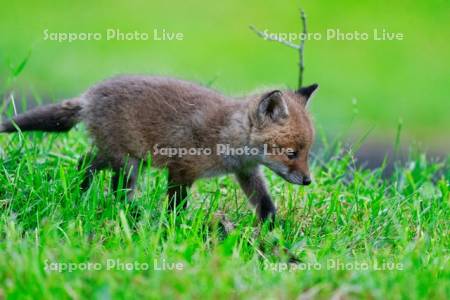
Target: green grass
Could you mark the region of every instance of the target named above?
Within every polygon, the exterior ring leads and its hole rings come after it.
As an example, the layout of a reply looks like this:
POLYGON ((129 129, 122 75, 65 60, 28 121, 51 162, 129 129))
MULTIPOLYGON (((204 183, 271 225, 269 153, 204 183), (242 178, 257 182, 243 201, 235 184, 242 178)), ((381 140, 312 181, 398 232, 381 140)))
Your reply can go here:
MULTIPOLYGON (((247 200, 230 176, 197 182, 191 192, 188 209, 175 218, 166 212, 167 173, 143 164, 136 201, 129 205, 109 194, 110 172, 100 172, 85 195, 79 192, 81 174, 76 169, 77 159, 91 149, 84 128, 80 127, 67 134, 49 134, 35 133, 0 135, 0 299, 41 299, 180 298, 328 299, 332 297, 349 299, 446 299, 450 298, 449 228, 450 212, 449 161, 431 161, 425 154, 412 152, 408 164, 398 164, 392 177, 382 177, 383 167, 372 171, 356 168, 353 156, 337 143, 328 142, 312 157, 314 184, 306 188, 290 185, 267 170, 270 190, 279 210, 275 229, 259 228, 247 200), (223 211, 237 228, 227 234, 218 223, 216 214, 223 211), (154 270, 155 259, 159 266, 164 262, 182 264, 183 270, 154 270), (150 268, 146 270, 124 270, 124 263, 150 268), (73 270, 55 270, 55 266, 72 266, 73 270), (386 268, 396 266, 393 270, 375 270, 375 264, 386 268), (123 263, 108 270, 108 261, 123 263), (330 262, 337 262, 341 268, 329 266, 330 262), (89 263, 92 270, 80 270, 89 263)), ((265 85, 294 87, 297 76, 296 53, 282 46, 260 40, 247 28, 249 24, 276 32, 296 32, 299 28, 297 3, 274 1, 227 1, 213 4, 200 0, 189 2, 154 1, 150 2, 79 1, 71 3, 42 0, 38 6, 25 1, 1 3, 0 20, 0 91, 5 93, 0 113, 13 114, 8 92, 15 91, 17 106, 25 109, 30 95, 51 101, 79 94, 95 82, 119 73, 167 74, 206 83, 228 94, 239 94, 265 85), (152 32, 154 28, 185 33, 184 42, 112 42, 60 43, 43 41, 43 29, 55 32, 104 32, 107 27, 126 31, 152 32)), ((436 0, 426 2, 360 1, 347 0, 338 2, 304 1, 310 31, 324 34, 327 29, 370 32, 375 28, 405 33, 403 42, 308 41, 306 45, 306 83, 318 82, 321 87, 310 107, 323 135, 359 136, 369 128, 374 139, 394 140, 396 123, 402 118, 404 144, 414 140, 437 152, 444 153, 449 149, 448 94, 449 47, 448 2, 436 0), (358 115, 348 130, 348 120, 358 115)))
POLYGON ((118 201, 107 191, 111 180, 108 171, 98 174, 91 189, 84 196, 79 192, 80 175, 76 168, 78 157, 90 149, 84 128, 79 128, 67 134, 16 134, 0 135, 0 298, 16 299, 91 298, 101 299, 138 297, 167 299, 242 298, 275 298, 294 299, 300 295, 314 294, 316 298, 327 299, 333 296, 360 299, 447 299, 450 294, 449 281, 449 183, 448 162, 429 162, 424 155, 414 154, 407 166, 399 166, 390 178, 382 179, 382 169, 372 171, 356 169, 352 156, 335 147, 322 150, 314 155, 312 171, 315 177, 315 183, 307 188, 292 186, 267 171, 271 192, 278 206, 277 228, 271 232, 264 226, 258 235, 253 212, 238 187, 230 177, 197 182, 190 197, 190 208, 175 218, 165 212, 166 173, 152 168, 148 165, 143 166, 138 192, 133 205, 118 201), (150 270, 107 270, 108 259, 129 263, 148 264, 150 270), (94 270, 51 271, 46 269, 50 263, 73 263, 81 267, 88 262, 94 264, 94 270), (218 226, 214 213, 220 210, 237 226, 235 230, 227 234, 218 226), (182 263, 183 270, 154 271, 154 259, 161 265, 164 259, 169 263, 182 263), (311 266, 310 270, 280 271, 293 256, 298 259, 297 268, 311 266), (403 269, 387 270, 373 270, 373 264, 400 264, 403 269), (349 265, 344 270, 326 269, 330 260, 349 265), (370 264, 369 270, 350 270, 350 266, 364 266, 370 264))

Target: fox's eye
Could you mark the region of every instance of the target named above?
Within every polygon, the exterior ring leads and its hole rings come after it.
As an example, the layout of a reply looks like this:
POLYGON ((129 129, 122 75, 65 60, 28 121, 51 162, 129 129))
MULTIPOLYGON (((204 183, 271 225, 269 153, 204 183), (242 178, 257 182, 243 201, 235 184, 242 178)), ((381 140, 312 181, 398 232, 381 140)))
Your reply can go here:
POLYGON ((288 151, 286 155, 287 155, 288 159, 293 160, 297 158, 298 156, 298 151, 288 151))

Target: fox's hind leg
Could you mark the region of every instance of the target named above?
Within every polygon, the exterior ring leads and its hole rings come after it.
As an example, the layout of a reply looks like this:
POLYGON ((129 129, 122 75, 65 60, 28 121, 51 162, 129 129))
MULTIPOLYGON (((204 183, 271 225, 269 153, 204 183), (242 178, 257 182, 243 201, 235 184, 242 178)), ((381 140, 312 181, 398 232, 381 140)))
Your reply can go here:
POLYGON ((93 177, 96 171, 102 170, 108 166, 107 160, 100 155, 90 152, 84 156, 80 158, 78 165, 78 170, 81 171, 85 166, 86 168, 83 177, 83 179, 80 187, 83 193, 88 189, 92 182, 93 177))
POLYGON ((112 180, 112 187, 116 194, 122 189, 128 190, 127 191, 128 200, 132 198, 135 185, 137 180, 139 168, 139 160, 129 157, 124 158, 126 159, 117 160, 112 162, 112 166, 114 173, 112 180))

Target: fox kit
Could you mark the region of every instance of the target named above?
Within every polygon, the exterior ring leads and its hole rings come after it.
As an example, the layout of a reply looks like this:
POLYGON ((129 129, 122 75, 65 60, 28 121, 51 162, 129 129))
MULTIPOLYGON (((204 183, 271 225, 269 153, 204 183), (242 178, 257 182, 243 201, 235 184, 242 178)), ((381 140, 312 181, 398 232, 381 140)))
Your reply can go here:
POLYGON ((96 147, 95 151, 87 154, 80 159, 80 167, 89 161, 81 186, 84 191, 88 188, 96 171, 107 168, 113 169, 112 187, 116 191, 119 187, 120 172, 126 172, 124 187, 131 192, 137 180, 139 162, 151 155, 154 166, 168 169, 168 186, 169 208, 186 207, 187 189, 199 178, 233 173, 251 203, 255 206, 258 217, 262 220, 274 218, 276 209, 267 190, 264 178, 259 166, 264 165, 292 184, 307 185, 311 183, 308 165, 308 156, 313 140, 314 130, 306 109, 306 104, 318 86, 316 84, 293 91, 282 91, 276 90, 248 96, 244 101, 236 101, 215 91, 192 83, 171 78, 147 76, 122 76, 107 80, 94 86, 77 98, 33 109, 0 125, 0 132, 31 131, 66 132, 80 121, 85 123, 96 147), (168 156, 164 149, 178 149, 180 153, 168 156), (230 151, 218 151, 219 147, 230 151), (189 149, 180 155, 182 149, 189 149), (212 150, 196 152, 191 150, 212 150), (290 149, 284 152, 279 149, 290 149), (234 151, 241 149, 250 151, 234 151))

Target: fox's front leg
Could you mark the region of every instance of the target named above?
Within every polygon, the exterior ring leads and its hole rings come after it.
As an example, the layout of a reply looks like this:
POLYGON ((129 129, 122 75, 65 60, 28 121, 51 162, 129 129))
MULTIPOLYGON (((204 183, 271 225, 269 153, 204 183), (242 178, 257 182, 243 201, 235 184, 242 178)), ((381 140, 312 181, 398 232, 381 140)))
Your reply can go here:
POLYGON ((264 176, 259 168, 255 168, 250 171, 236 173, 237 180, 250 201, 256 208, 257 216, 263 221, 269 220, 273 224, 275 217, 276 209, 267 190, 264 176))
POLYGON ((173 212, 175 208, 181 209, 185 209, 187 207, 187 203, 188 189, 192 184, 193 180, 187 179, 185 175, 180 173, 176 168, 169 168, 168 184, 168 188, 167 193, 169 200, 168 204, 168 208, 169 212, 173 212))

